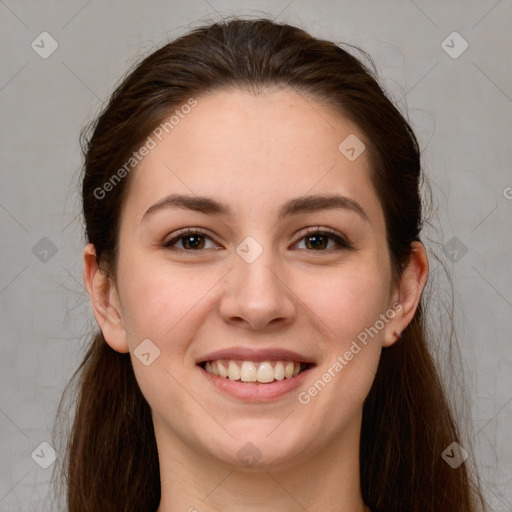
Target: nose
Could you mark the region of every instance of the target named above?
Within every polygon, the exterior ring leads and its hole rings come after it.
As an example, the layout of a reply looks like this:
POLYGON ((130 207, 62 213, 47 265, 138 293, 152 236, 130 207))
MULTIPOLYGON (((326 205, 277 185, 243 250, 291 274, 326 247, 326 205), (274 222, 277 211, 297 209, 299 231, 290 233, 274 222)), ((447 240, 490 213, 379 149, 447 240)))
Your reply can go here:
POLYGON ((295 295, 287 282, 286 273, 273 251, 265 248, 261 254, 253 261, 249 263, 237 254, 234 255, 234 267, 226 277, 227 281, 220 307, 220 314, 225 322, 254 330, 266 330, 280 328, 292 322, 296 314, 295 295))

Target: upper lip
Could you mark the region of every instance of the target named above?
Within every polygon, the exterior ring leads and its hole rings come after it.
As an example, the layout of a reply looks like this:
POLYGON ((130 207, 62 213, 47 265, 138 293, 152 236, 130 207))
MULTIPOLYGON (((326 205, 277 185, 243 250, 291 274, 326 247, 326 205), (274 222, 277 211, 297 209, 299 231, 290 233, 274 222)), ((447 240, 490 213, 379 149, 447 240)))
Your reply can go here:
POLYGON ((255 349, 239 347, 232 347, 212 352, 198 359, 195 364, 201 364, 208 361, 212 361, 221 359, 228 360, 241 360, 259 362, 274 360, 288 361, 304 363, 314 364, 314 361, 306 356, 293 351, 277 348, 255 349))

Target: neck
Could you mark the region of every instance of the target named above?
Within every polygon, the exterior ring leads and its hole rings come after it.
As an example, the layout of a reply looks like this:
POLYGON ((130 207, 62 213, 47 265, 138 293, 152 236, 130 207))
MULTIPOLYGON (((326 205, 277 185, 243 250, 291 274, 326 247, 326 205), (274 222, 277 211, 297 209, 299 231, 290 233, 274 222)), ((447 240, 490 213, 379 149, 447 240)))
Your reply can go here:
POLYGON ((331 443, 309 458, 280 469, 265 468, 261 470, 256 464, 253 468, 237 467, 221 463, 217 459, 191 449, 171 433, 158 419, 154 419, 159 456, 162 494, 158 512, 233 512, 241 510, 245 512, 267 512, 269 508, 283 512, 295 512, 299 510, 330 512, 370 512, 363 502, 360 489, 359 468, 360 415, 331 443))

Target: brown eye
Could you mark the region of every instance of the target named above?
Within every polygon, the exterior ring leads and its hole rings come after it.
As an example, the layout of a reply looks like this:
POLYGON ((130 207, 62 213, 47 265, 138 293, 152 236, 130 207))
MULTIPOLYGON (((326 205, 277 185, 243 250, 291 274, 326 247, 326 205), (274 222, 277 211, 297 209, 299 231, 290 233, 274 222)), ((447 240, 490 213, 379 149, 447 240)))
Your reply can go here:
POLYGON ((337 233, 329 230, 324 230, 318 229, 307 233, 301 233, 302 237, 299 241, 305 240, 306 249, 310 249, 316 251, 323 252, 324 249, 335 249, 337 246, 346 249, 350 249, 351 246, 344 237, 337 233), (333 241, 336 245, 333 247, 328 247, 329 241, 333 241))
MULTIPOLYGON (((327 229, 318 229, 307 232, 301 232, 302 237, 299 241, 305 240, 306 250, 318 252, 324 252, 337 249, 352 249, 351 244, 342 236, 338 233, 327 229), (333 242, 334 246, 329 246, 329 242, 333 242)), ((172 238, 162 244, 163 247, 178 251, 189 252, 202 252, 202 250, 215 247, 206 247, 207 240, 213 242, 212 238, 203 231, 190 229, 182 231, 172 238)))
POLYGON ((163 247, 170 248, 180 251, 199 252, 205 248, 206 240, 213 240, 205 233, 196 230, 188 229, 189 230, 183 231, 176 236, 162 244, 163 247), (181 244, 181 246, 173 247, 177 244, 181 244))

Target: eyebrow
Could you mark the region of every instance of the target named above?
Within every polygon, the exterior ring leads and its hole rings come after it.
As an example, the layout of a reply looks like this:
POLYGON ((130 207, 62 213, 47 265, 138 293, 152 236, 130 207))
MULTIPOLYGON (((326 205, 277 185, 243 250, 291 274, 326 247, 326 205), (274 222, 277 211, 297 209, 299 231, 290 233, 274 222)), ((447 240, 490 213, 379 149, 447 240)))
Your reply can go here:
MULTIPOLYGON (((330 209, 343 209, 353 211, 363 218, 366 222, 370 222, 368 216, 359 203, 354 200, 344 196, 335 194, 327 195, 314 195, 304 196, 292 199, 283 204, 278 212, 278 218, 281 220, 288 216, 308 212, 318 211, 330 209)), ((206 196, 195 196, 176 194, 172 194, 160 200, 156 203, 149 207, 142 217, 141 222, 145 220, 158 211, 170 208, 181 208, 199 212, 208 215, 215 215, 230 218, 234 217, 233 211, 229 204, 214 199, 206 196)))

